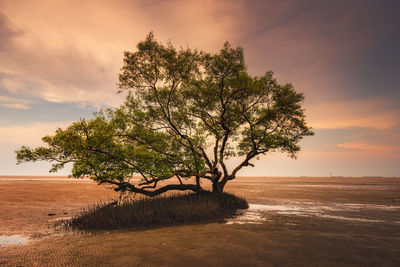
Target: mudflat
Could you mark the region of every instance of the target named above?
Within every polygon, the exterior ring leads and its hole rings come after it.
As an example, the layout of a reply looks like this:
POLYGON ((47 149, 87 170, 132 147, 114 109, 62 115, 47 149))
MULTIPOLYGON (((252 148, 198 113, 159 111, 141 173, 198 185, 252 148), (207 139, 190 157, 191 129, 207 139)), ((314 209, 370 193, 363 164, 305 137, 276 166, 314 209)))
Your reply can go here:
POLYGON ((53 226, 57 221, 76 215, 84 208, 99 201, 106 201, 119 197, 116 193, 89 180, 69 179, 65 177, 0 177, 0 266, 30 266, 35 265, 44 266, 81 265, 106 266, 247 266, 342 266, 355 265, 400 266, 400 178, 372 178, 337 177, 331 178, 299 177, 240 177, 228 184, 225 190, 247 198, 251 208, 224 222, 165 227, 136 231, 129 230, 90 232, 66 232, 53 226), (1 242, 1 238, 15 236, 22 241, 16 244, 1 242))

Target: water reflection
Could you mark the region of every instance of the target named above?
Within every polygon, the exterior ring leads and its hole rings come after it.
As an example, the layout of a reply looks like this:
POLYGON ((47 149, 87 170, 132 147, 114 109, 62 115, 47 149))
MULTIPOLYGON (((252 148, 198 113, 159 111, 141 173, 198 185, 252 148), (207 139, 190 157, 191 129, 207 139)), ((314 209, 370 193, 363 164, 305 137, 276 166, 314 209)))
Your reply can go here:
POLYGON ((268 220, 268 215, 277 214, 303 216, 311 217, 311 216, 329 219, 350 221, 372 223, 395 223, 397 224, 400 218, 400 206, 350 203, 348 204, 333 203, 330 205, 321 205, 315 202, 288 202, 290 203, 272 205, 254 204, 249 204, 249 209, 245 210, 239 210, 237 216, 227 220, 227 224, 261 224, 268 220))
POLYGON ((0 236, 0 246, 2 246, 10 244, 25 244, 28 240, 27 238, 20 235, 12 235, 10 236, 0 236))

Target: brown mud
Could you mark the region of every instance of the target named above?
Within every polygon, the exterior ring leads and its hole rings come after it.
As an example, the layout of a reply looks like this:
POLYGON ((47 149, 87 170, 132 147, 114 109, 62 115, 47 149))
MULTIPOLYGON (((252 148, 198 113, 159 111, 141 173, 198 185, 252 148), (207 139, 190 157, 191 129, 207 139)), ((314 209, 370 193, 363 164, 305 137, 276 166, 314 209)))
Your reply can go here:
POLYGON ((89 181, 42 178, 0 177, 0 236, 16 235, 29 238, 26 244, 9 244, 0 246, 0 266, 60 266, 65 265, 80 266, 84 265, 103 266, 238 266, 366 266, 399 266, 400 260, 400 202, 394 200, 400 198, 400 178, 268 178, 240 177, 226 186, 226 191, 246 197, 251 205, 249 210, 240 212, 237 218, 228 219, 226 223, 214 223, 167 227, 138 231, 127 230, 86 233, 66 233, 53 227, 57 220, 75 215, 89 204, 109 200, 118 196, 112 191, 89 181))

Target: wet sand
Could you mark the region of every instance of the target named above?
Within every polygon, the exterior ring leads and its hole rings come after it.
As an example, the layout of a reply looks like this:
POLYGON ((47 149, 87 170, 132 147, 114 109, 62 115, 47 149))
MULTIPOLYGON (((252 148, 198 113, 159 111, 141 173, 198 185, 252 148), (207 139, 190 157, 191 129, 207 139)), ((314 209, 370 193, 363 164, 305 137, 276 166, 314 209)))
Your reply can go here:
POLYGON ((357 265, 398 266, 400 262, 400 202, 394 200, 400 198, 400 178, 253 178, 238 178, 227 185, 225 190, 246 197, 251 205, 249 210, 240 212, 236 218, 231 218, 225 223, 214 223, 168 227, 138 231, 113 231, 90 233, 66 233, 54 228, 55 220, 75 215, 87 205, 117 197, 114 192, 92 182, 59 177, 55 179, 44 177, 0 177, 0 236, 18 235, 29 238, 27 244, 9 244, 0 246, 0 265, 17 265, 30 266, 35 265, 58 266, 62 265, 165 266, 302 266, 340 266, 357 265))

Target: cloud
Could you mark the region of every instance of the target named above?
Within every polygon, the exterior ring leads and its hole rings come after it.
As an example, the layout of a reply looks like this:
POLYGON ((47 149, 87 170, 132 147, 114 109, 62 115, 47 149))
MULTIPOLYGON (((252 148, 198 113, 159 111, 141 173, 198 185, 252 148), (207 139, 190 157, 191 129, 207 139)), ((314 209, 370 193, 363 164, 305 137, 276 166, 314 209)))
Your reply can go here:
POLYGON ((0 104, 0 106, 7 108, 14 109, 28 109, 31 107, 29 106, 24 104, 18 103, 4 103, 0 104))
MULTIPOLYGON (((116 84, 124 50, 133 50, 136 43, 141 40, 150 30, 154 30, 157 37, 163 41, 171 40, 175 45, 197 47, 209 51, 216 51, 225 40, 244 47, 250 71, 254 74, 261 74, 269 69, 275 70, 277 78, 282 82, 293 82, 298 90, 306 93, 306 103, 320 109, 325 102, 335 106, 338 101, 351 101, 371 97, 368 90, 362 91, 370 77, 358 77, 350 67, 356 70, 364 69, 360 62, 369 58, 365 54, 377 49, 374 37, 379 33, 385 37, 389 36, 390 30, 383 31, 381 25, 389 27, 390 18, 384 18, 381 14, 389 8, 378 7, 375 13, 373 2, 368 1, 367 5, 362 1, 331 3, 316 1, 217 1, 101 1, 43 1, 39 2, 27 0, 17 2, 1 0, 3 14, 0 18, 0 28, 7 40, 7 47, 0 47, 0 53, 4 54, 0 66, 0 72, 7 74, 7 80, 3 82, 3 90, 17 94, 27 95, 55 103, 72 102, 99 106, 106 105, 118 106, 122 101, 121 96, 116 95, 116 84)), ((374 87, 373 92, 379 91, 382 98, 393 93, 393 85, 387 83, 383 89, 374 87)))
MULTIPOLYGON (((116 94, 116 84, 124 50, 134 50, 137 43, 153 30, 157 38, 164 42, 171 40, 175 46, 187 46, 211 52, 218 51, 225 40, 244 47, 249 70, 252 75, 262 74, 271 68, 280 83, 292 82, 297 90, 305 93, 306 119, 318 134, 304 140, 304 150, 299 157, 308 160, 310 169, 314 166, 313 162, 329 158, 329 162, 346 159, 341 168, 349 170, 349 161, 361 159, 357 164, 373 166, 377 156, 390 162, 397 157, 396 150, 399 146, 400 109, 398 105, 400 97, 399 83, 400 37, 397 33, 400 23, 398 15, 399 2, 389 0, 382 3, 370 0, 339 1, 297 0, 199 1, 138 1, 118 0, 114 1, 42 0, 0 0, 0 112, 9 112, 0 122, 0 143, 12 142, 16 145, 37 143, 43 135, 51 133, 60 123, 46 123, 42 121, 68 121, 89 115, 94 110, 103 106, 117 106, 123 102, 124 96, 116 94)), ((279 174, 284 167, 278 159, 270 166, 279 174)), ((394 164, 380 162, 381 166, 386 166, 389 173, 396 169, 394 164)))
POLYGON ((376 159, 386 159, 391 161, 395 159, 400 159, 400 124, 394 127, 386 128, 354 127, 348 128, 334 128, 316 129, 316 135, 303 141, 304 152, 301 152, 302 157, 307 157, 313 159, 337 160, 342 159, 362 160, 374 165, 376 159))
POLYGON ((263 72, 267 66, 279 73, 284 80, 294 81, 304 87, 303 82, 312 85, 306 92, 313 94, 321 94, 331 98, 352 97, 378 96, 384 94, 396 95, 397 87, 393 87, 399 79, 396 73, 399 68, 400 53, 397 48, 400 44, 400 37, 396 32, 400 25, 400 20, 397 15, 400 5, 398 1, 387 1, 383 4, 368 0, 362 1, 309 1, 249 1, 243 7, 244 19, 240 20, 241 43, 249 52, 249 65, 255 73, 263 72))
POLYGON ((400 146, 389 146, 377 145, 373 144, 363 141, 358 141, 354 142, 347 142, 336 145, 339 147, 351 150, 362 151, 374 152, 393 153, 400 153, 400 146))
POLYGON ((373 100, 369 99, 359 99, 356 100, 324 102, 319 104, 308 105, 307 109, 310 125, 316 128, 337 128, 360 127, 382 129, 393 128, 400 124, 400 108, 396 99, 377 99, 373 100))
MULTIPOLYGON (((225 40, 230 38, 233 31, 230 27, 235 15, 217 14, 224 5, 208 1, 133 2, 127 1, 100 2, 96 1, 43 1, 39 4, 35 1, 23 0, 25 1, 1 1, 3 14, 0 18, 0 28, 2 36, 7 36, 7 46, 0 47, 2 58, 0 65, 0 73, 8 78, 2 82, 2 87, 5 91, 59 103, 65 102, 86 103, 99 106, 106 105, 116 106, 122 102, 120 96, 116 95, 116 84, 124 50, 132 50, 137 42, 143 39, 153 29, 157 37, 164 41, 171 39, 175 45, 199 47, 210 49, 219 48, 225 40)), ((228 5, 224 11, 229 11, 232 5, 228 5)))
POLYGON ((0 10, 0 41, 1 39, 0 45, 0 49, 6 49, 10 43, 10 40, 14 37, 21 33, 11 25, 8 19, 0 10))
POLYGON ((0 107, 2 107, 14 109, 29 109, 31 101, 24 99, 20 99, 11 97, 3 96, 0 95, 0 107))

